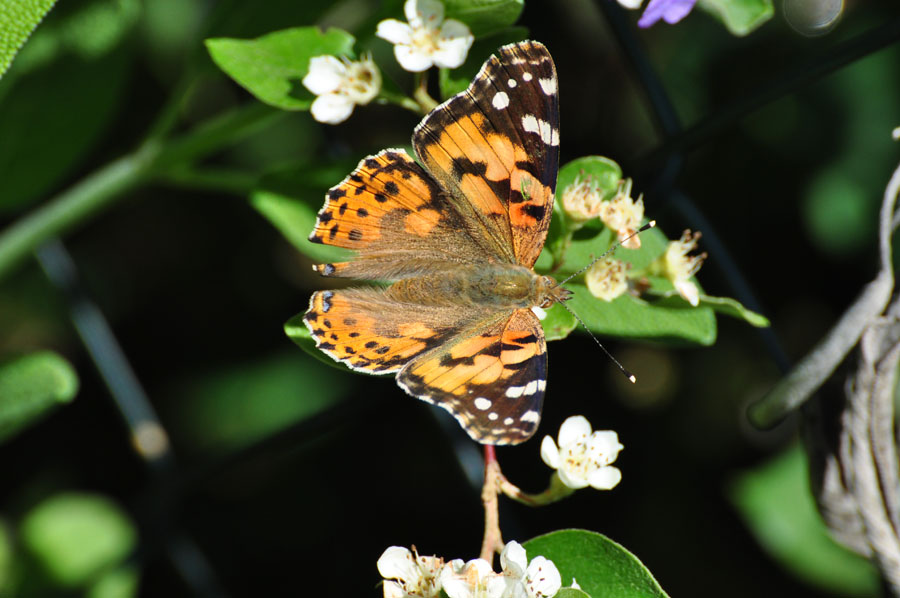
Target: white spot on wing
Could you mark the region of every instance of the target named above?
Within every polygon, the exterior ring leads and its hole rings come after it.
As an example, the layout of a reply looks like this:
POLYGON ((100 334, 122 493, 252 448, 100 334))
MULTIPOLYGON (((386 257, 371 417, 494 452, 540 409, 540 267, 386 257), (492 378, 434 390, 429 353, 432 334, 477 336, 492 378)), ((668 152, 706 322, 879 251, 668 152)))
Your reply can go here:
POLYGON ((541 88, 546 95, 552 95, 556 94, 558 90, 557 82, 556 78, 546 79, 541 78, 539 81, 541 88))
POLYGON ((523 422, 529 422, 538 423, 540 420, 540 415, 537 411, 529 410, 522 415, 519 419, 523 422))
POLYGON ((538 386, 537 380, 533 380, 527 384, 524 389, 523 394, 526 395, 530 395, 534 394, 537 390, 538 386))
POLYGON ((509 104, 509 98, 506 93, 501 91, 495 94, 492 101, 492 105, 498 110, 506 108, 509 104))
POLYGON ((517 398, 521 396, 525 392, 526 388, 525 386, 512 386, 507 389, 506 393, 505 393, 507 397, 512 398, 517 398))
POLYGON ((524 81, 528 82, 532 80, 532 78, 533 78, 531 74, 526 72, 527 73, 524 73, 522 77, 524 81))
POLYGON ((492 404, 492 401, 483 397, 475 398, 474 404, 477 409, 484 411, 490 408, 492 404))
POLYGON ((512 417, 508 417, 504 419, 503 424, 507 426, 512 425, 510 424, 514 423, 514 419, 512 417))
POLYGON ((493 412, 492 412, 488 414, 488 419, 491 421, 496 421, 499 417, 497 413, 493 412))
POLYGON ((543 391, 546 389, 546 380, 538 380, 537 382, 537 386, 538 390, 543 391))
POLYGON ((516 87, 517 83, 516 79, 510 78, 507 83, 510 88, 512 88, 516 87))
POLYGON ((559 137, 558 130, 554 129, 549 122, 536 118, 533 114, 529 114, 522 117, 522 125, 525 131, 538 134, 545 144, 553 146, 559 145, 559 137))

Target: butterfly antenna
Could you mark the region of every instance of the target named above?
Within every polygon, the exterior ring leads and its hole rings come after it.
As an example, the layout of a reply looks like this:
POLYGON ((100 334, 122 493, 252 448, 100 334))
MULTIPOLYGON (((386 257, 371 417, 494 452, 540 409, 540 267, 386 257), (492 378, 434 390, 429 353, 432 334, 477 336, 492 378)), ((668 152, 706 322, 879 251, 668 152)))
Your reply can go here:
POLYGON ((652 220, 641 226, 636 232, 617 242, 602 254, 591 261, 585 266, 558 283, 556 286, 561 286, 586 271, 597 262, 605 258, 605 257, 613 252, 625 242, 645 231, 656 226, 656 220, 652 220))
MULTIPOLYGON (((603 259, 608 255, 613 252, 626 241, 642 232, 656 226, 656 220, 652 220, 641 226, 638 230, 622 240, 617 242, 600 256, 595 258, 587 265, 554 286, 560 287, 567 282, 583 273, 587 270, 595 263, 603 259)), ((562 301, 558 302, 577 320, 589 335, 607 356, 619 369, 626 378, 632 383, 636 383, 636 377, 630 372, 610 353, 590 330, 582 319, 562 301)))

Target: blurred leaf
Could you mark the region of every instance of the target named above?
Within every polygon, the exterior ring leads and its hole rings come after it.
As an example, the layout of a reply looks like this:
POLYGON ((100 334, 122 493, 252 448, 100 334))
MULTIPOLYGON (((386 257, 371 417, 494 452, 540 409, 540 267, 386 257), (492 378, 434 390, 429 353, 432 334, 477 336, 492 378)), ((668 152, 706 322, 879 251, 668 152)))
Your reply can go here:
POLYGON ((187 399, 180 402, 180 416, 183 422, 183 432, 199 450, 222 452, 231 451, 266 437, 294 423, 308 418, 333 405, 344 396, 349 386, 346 378, 319 367, 317 363, 292 352, 279 354, 257 362, 243 364, 213 372, 191 380, 177 392, 187 399))
POLYGON ((274 32, 252 40, 221 38, 207 39, 205 44, 214 62, 227 74, 261 101, 275 107, 290 110, 308 110, 314 97, 302 84, 302 79, 307 73, 311 57, 320 55, 351 56, 355 38, 345 31, 335 28, 323 32, 318 27, 301 27, 274 32))
POLYGON ((12 535, 6 521, 0 518, 0 596, 12 596, 11 592, 13 575, 13 569, 14 551, 12 535))
POLYGON ((743 320, 755 327, 770 327, 770 321, 762 315, 750 310, 734 299, 726 297, 716 297, 700 294, 700 306, 707 306, 719 313, 743 320))
POLYGON ((869 200, 865 185, 856 180, 856 171, 849 169, 832 169, 826 168, 812 181, 802 203, 804 222, 813 243, 822 251, 834 256, 845 256, 849 253, 858 251, 867 246, 875 235, 876 214, 873 204, 869 200))
POLYGON ((791 448, 754 470, 741 474, 730 485, 729 496, 750 530, 765 550, 786 568, 810 584, 837 595, 862 597, 879 595, 879 575, 871 563, 834 542, 819 516, 808 485, 808 475, 805 456, 799 443, 795 443, 791 448))
POLYGON ((590 595, 583 591, 584 590, 569 588, 562 588, 555 596, 555 598, 591 598, 590 595))
POLYGON ((0 79, 9 68, 15 56, 28 38, 44 17, 54 5, 56 0, 0 0, 0 79))
POLYGON ((83 587, 105 571, 122 563, 135 548, 137 537, 135 526, 121 508, 108 498, 99 495, 69 492, 58 494, 42 502, 30 510, 21 522, 20 534, 23 547, 41 566, 55 584, 69 588, 83 587))
POLYGON ((772 0, 699 0, 699 4, 703 9, 717 17, 733 35, 744 36, 750 33, 772 18, 774 11, 772 0))
POLYGON ((258 189, 251 194, 251 205, 272 223, 290 243, 305 255, 322 262, 344 261, 354 255, 350 250, 310 242, 308 238, 315 225, 317 212, 323 207, 327 190, 343 179, 352 169, 350 162, 337 162, 326 166, 306 166, 271 174, 263 178, 258 189))
POLYGON ((667 596, 645 566, 632 554, 619 544, 600 534, 582 530, 561 530, 537 537, 524 543, 529 559, 540 555, 554 562, 560 573, 564 584, 571 584, 574 577, 582 590, 593 598, 650 598, 667 596))
POLYGON ((130 598, 138 596, 138 589, 140 578, 138 570, 132 567, 120 567, 109 571, 104 574, 92 585, 88 589, 85 593, 86 598, 130 598))
POLYGON ((524 0, 443 0, 446 18, 453 18, 464 22, 470 29, 476 38, 481 38, 498 32, 514 24, 518 19, 524 7, 524 0))
POLYGON ((526 39, 529 33, 526 27, 510 27, 506 29, 478 39, 473 44, 468 54, 466 62, 458 68, 452 70, 444 68, 439 70, 439 83, 442 98, 446 99, 465 90, 479 71, 483 63, 502 46, 526 39))
POLYGON ((29 354, 0 364, 0 440, 6 439, 35 421, 58 404, 72 401, 77 392, 79 384, 76 372, 65 359, 53 352, 46 351, 29 354))
POLYGON ((114 114, 125 89, 125 81, 131 62, 131 52, 117 51, 95 59, 87 60, 69 55, 63 56, 48 67, 18 78, 14 89, 0 101, 0 178, 3 182, 3 191, 0 195, 0 213, 17 210, 50 191, 89 157, 91 149, 101 137, 114 114), (60 90, 65 90, 65 101, 60 100, 60 90))

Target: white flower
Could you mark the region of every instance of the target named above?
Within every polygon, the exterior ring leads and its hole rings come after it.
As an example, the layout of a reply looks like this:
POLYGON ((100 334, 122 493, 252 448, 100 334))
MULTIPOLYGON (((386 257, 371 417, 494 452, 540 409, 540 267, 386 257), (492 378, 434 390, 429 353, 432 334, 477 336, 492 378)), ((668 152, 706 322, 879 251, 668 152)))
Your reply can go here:
POLYGON ((444 5, 438 0, 405 0, 404 11, 409 23, 404 23, 394 19, 388 19, 380 22, 377 27, 376 35, 394 44, 394 53, 399 64, 406 70, 412 72, 422 72, 434 65, 447 68, 455 68, 462 65, 474 40, 473 36, 465 24, 455 19, 444 20, 444 5))
POLYGON ((556 470, 561 481, 570 488, 583 488, 589 485, 597 489, 611 489, 619 483, 622 477, 619 469, 610 465, 624 447, 619 441, 615 431, 592 431, 590 423, 584 416, 571 416, 561 426, 558 437, 559 448, 549 435, 543 439, 541 447, 541 456, 545 463, 556 470))
POLYGON ((628 288, 624 263, 611 258, 607 258, 594 263, 585 274, 585 282, 591 294, 600 299, 609 302, 626 292, 628 288))
POLYGON ((495 573, 490 564, 482 559, 474 559, 465 564, 460 560, 455 560, 447 564, 441 574, 441 580, 444 592, 451 598, 551 598, 561 589, 561 577, 553 562, 541 556, 535 557, 529 564, 525 550, 519 543, 512 541, 505 546, 500 557, 502 573, 495 573))
POLYGON ((644 208, 641 196, 636 201, 630 197, 632 184, 630 179, 621 184, 615 197, 603 205, 600 211, 600 219, 611 229, 617 233, 618 239, 624 248, 637 249, 641 247, 640 238, 635 234, 640 226, 644 216, 644 208))
POLYGON ((689 257, 688 253, 695 249, 701 236, 699 232, 692 233, 686 229, 679 240, 669 242, 666 253, 661 257, 664 276, 670 280, 678 293, 694 307, 699 306, 699 292, 697 286, 690 279, 700 268, 707 255, 703 253, 689 257))
POLYGON ((414 597, 429 598, 438 597, 441 589, 440 575, 444 565, 443 559, 437 557, 420 556, 403 547, 393 546, 385 550, 377 562, 379 573, 386 579, 383 585, 385 598, 409 598, 414 597))
POLYGON ((339 59, 330 55, 311 57, 308 73, 302 80, 303 85, 314 94, 318 96, 313 102, 310 110, 314 119, 320 122, 331 124, 337 124, 349 118, 355 106, 367 104, 377 96, 381 87, 381 74, 369 55, 364 57, 360 62, 351 61, 345 57, 339 59))
POLYGON ((590 176, 583 179, 576 177, 575 181, 563 190, 561 201, 564 212, 572 221, 580 223, 599 216, 602 202, 602 194, 590 176))

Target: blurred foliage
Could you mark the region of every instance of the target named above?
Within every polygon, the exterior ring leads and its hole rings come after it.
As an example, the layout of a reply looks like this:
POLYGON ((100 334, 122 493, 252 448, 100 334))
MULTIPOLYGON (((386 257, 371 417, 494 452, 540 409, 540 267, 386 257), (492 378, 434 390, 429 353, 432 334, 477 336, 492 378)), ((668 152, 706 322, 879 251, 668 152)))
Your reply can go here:
POLYGON ((22 548, 54 585, 63 588, 85 587, 94 583, 129 556, 137 544, 137 532, 129 517, 113 502, 104 497, 93 494, 69 492, 55 495, 39 503, 24 516, 19 531, 22 548))
POLYGON ((880 595, 878 571, 867 560, 836 543, 829 534, 817 511, 815 502, 810 494, 805 454, 799 443, 794 443, 789 449, 754 470, 745 472, 735 478, 729 489, 729 496, 753 534, 763 547, 782 565, 809 583, 836 595, 865 597, 880 595))
POLYGON ((7 71, 15 56, 38 24, 55 4, 55 0, 0 0, 0 78, 7 71))
POLYGON ((7 439, 25 427, 31 424, 60 404, 72 401, 77 393, 79 382, 76 372, 68 362, 56 353, 44 351, 6 360, 0 364, 0 441, 7 439))

